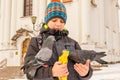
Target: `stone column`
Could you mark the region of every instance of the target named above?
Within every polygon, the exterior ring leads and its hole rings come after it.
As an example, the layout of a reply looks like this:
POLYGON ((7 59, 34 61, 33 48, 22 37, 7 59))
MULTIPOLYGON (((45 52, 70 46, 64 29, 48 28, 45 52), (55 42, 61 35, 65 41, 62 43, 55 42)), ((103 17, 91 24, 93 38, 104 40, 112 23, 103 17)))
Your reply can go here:
POLYGON ((99 10, 99 14, 98 12, 99 20, 99 26, 100 32, 99 37, 100 35, 99 44, 98 46, 102 47, 105 46, 105 25, 104 21, 105 23, 104 18, 104 0, 98 0, 100 1, 99 4, 100 2, 99 7, 100 5, 99 10))
MULTIPOLYGON (((115 57, 115 61, 119 61, 120 59, 119 60, 120 54, 119 56, 120 52, 119 54, 120 47, 119 40, 119 16, 120 14, 118 14, 119 10, 119 8, 115 6, 113 6, 112 13, 113 17, 112 21, 113 19, 113 44, 114 54, 113 54, 115 57)), ((117 5, 117 0, 115 0, 114 3, 114 5, 117 5)), ((119 5, 120 5, 120 4, 119 3, 119 5)))
POLYGON ((113 21, 112 18, 113 20, 112 16, 113 18, 112 14, 112 10, 110 9, 114 9, 112 7, 114 6, 111 6, 112 2, 110 1, 105 0, 104 2, 106 3, 104 4, 105 6, 104 5, 105 11, 105 20, 106 34, 106 38, 107 46, 108 48, 112 48, 113 43, 112 39, 113 37, 112 33, 113 25, 113 23, 112 25, 113 21))
POLYGON ((104 0, 104 7, 105 11, 104 9, 105 13, 104 11, 105 15, 105 19, 104 17, 106 30, 105 32, 106 34, 105 38, 106 36, 106 45, 108 52, 107 50, 107 55, 111 56, 107 58, 107 60, 112 61, 114 59, 113 52, 113 37, 112 26, 113 28, 112 22, 113 24, 112 19, 112 9, 111 11, 112 7, 111 3, 112 5, 111 0, 104 0))
POLYGON ((39 17, 38 17, 40 22, 44 19, 46 6, 47 6, 47 0, 39 0, 39 17))
POLYGON ((40 3, 39 5, 39 0, 33 0, 33 14, 32 12, 33 16, 37 16, 38 18, 39 14, 39 7, 40 3))
POLYGON ((1 5, 0 3, 1 8, 1 12, 0 16, 1 18, 0 31, 0 49, 4 48, 3 47, 3 42, 4 34, 3 36, 4 28, 4 24, 5 12, 5 0, 1 0, 1 5))
MULTIPOLYGON (((119 24, 120 25, 120 10, 119 8, 118 12, 119 24)), ((118 3, 120 7, 120 0, 118 0, 118 3)), ((120 26, 117 27, 119 27, 119 33, 120 31, 120 26)))
POLYGON ((81 0, 81 4, 82 2, 81 7, 81 11, 80 16, 81 14, 81 19, 82 33, 82 43, 87 43, 90 36, 89 25, 90 27, 90 16, 89 9, 90 11, 89 3, 90 5, 89 0, 81 0))
POLYGON ((8 48, 10 43, 9 40, 10 42, 10 26, 11 12, 11 1, 9 0, 4 0, 6 1, 4 11, 5 9, 5 13, 4 16, 5 14, 4 20, 5 18, 3 25, 4 23, 4 30, 3 34, 4 34, 3 38, 4 44, 4 48, 8 48))
POLYGON ((11 22, 10 35, 10 43, 12 43, 11 38, 12 40, 12 38, 16 33, 16 24, 17 20, 16 22, 17 18, 16 15, 17 17, 17 0, 12 0, 12 6, 11 10, 12 8, 11 13, 11 22))
MULTIPOLYGON (((118 45, 119 49, 119 56, 120 54, 120 44, 119 46, 120 42, 120 26, 118 26, 118 32, 119 30, 118 39, 118 43, 119 47, 118 45)), ((120 25, 120 8, 118 11, 118 15, 119 19, 118 25, 120 25)), ((118 0, 119 5, 120 7, 120 0, 118 0)))
MULTIPOLYGON (((37 17, 36 24, 37 25, 38 25, 43 21, 44 17, 45 9, 47 2, 47 0, 33 0, 33 16, 36 16, 37 17)), ((39 33, 35 31, 34 30, 34 34, 37 35, 39 33)), ((41 27, 41 26, 40 25, 40 27, 41 27)), ((39 28, 38 27, 38 29, 39 29, 39 28)))
MULTIPOLYGON (((37 17, 36 20, 36 24, 35 25, 39 24, 40 23, 39 18, 39 7, 41 7, 41 5, 39 4, 41 0, 33 0, 33 5, 32 9, 33 7, 32 16, 36 16, 37 17)), ((37 35, 39 33, 35 32, 33 32, 37 35)), ((31 22, 32 24, 32 21, 31 22)))

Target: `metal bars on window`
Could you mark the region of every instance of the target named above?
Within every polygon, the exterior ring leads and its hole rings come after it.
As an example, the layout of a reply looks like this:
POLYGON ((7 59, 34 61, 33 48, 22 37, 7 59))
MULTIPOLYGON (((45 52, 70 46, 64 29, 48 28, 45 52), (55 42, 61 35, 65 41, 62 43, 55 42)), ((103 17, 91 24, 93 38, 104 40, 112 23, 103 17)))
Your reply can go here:
POLYGON ((24 16, 31 16, 32 14, 32 6, 33 0, 24 0, 24 16))

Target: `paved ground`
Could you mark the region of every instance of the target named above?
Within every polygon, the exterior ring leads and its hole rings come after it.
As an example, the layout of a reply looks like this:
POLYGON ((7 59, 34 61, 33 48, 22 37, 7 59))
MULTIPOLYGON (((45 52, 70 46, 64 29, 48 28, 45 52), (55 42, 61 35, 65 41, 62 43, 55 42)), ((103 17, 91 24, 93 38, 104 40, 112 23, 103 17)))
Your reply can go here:
POLYGON ((11 66, 13 67, 8 67, 0 68, 0 80, 6 80, 10 79, 21 78, 21 79, 24 78, 24 74, 23 73, 20 69, 20 67, 16 66, 11 66))
MULTIPOLYGON (((108 65, 108 67, 102 67, 99 69, 95 68, 97 69, 94 69, 93 75, 91 79, 89 80, 120 80, 120 64, 111 64, 113 65, 108 65)), ((25 77, 25 76, 21 70, 20 71, 20 67, 12 66, 14 67, 6 67, 2 69, 0 69, 0 80, 27 80, 25 77)))
POLYGON ((101 70, 95 71, 94 72, 92 78, 89 80, 120 80, 120 64, 110 64, 112 65, 108 65, 108 67, 101 67, 101 70))

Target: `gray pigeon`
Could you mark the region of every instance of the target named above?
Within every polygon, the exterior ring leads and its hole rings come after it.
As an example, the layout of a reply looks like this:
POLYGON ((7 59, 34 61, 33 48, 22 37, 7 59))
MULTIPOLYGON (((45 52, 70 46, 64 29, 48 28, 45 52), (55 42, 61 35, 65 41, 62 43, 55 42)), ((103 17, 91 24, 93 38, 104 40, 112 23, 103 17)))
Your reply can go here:
POLYGON ((89 59, 91 61, 96 61, 101 64, 105 64, 109 63, 101 59, 102 57, 106 56, 105 52, 97 52, 93 50, 77 50, 73 51, 70 51, 70 56, 69 54, 70 59, 74 60, 75 62, 84 64, 87 62, 85 61, 89 59))
POLYGON ((35 59, 30 61, 21 68, 22 69, 26 69, 24 71, 25 75, 26 73, 30 80, 31 79, 34 77, 34 76, 36 72, 37 68, 41 67, 42 65, 47 63, 51 57, 52 55, 52 48, 55 41, 55 37, 53 36, 48 36, 46 40, 44 40, 41 48, 37 54, 36 53, 35 59))
POLYGON ((49 61, 50 57, 51 59, 52 53, 52 49, 55 39, 55 37, 54 36, 50 36, 43 42, 42 47, 38 53, 37 53, 35 57, 36 61, 40 64, 44 64, 45 62, 49 61))

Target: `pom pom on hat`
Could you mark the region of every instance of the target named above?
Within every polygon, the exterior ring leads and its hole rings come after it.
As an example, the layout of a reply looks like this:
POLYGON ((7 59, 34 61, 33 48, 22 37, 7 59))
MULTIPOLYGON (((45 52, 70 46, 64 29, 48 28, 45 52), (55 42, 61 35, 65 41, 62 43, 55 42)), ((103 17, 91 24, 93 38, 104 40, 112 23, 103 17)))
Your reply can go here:
POLYGON ((66 23, 67 15, 65 6, 63 5, 64 4, 59 1, 61 0, 51 0, 51 1, 48 5, 45 11, 44 23, 45 22, 46 23, 53 18, 57 17, 62 18, 65 23, 66 23))
POLYGON ((61 0, 51 0, 51 2, 61 2, 61 0))

